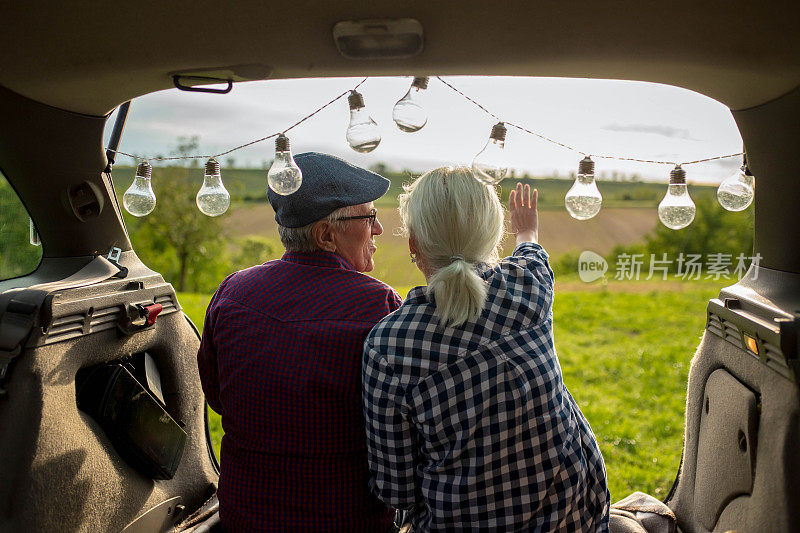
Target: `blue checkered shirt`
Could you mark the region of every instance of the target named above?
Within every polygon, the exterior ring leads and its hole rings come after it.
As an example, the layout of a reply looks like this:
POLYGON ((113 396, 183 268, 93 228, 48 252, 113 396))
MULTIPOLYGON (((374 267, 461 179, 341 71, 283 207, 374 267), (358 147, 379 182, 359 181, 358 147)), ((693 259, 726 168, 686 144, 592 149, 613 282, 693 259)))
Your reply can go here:
POLYGON ((412 517, 415 532, 464 531, 608 531, 609 498, 604 463, 592 430, 563 382, 552 334, 553 275, 544 249, 536 243, 523 243, 497 265, 478 264, 477 270, 488 286, 488 299, 480 316, 457 328, 442 327, 434 315, 435 299, 426 295, 424 286, 412 289, 402 306, 377 324, 366 339, 363 366, 363 394, 372 488, 387 505, 404 509, 413 508, 412 517))

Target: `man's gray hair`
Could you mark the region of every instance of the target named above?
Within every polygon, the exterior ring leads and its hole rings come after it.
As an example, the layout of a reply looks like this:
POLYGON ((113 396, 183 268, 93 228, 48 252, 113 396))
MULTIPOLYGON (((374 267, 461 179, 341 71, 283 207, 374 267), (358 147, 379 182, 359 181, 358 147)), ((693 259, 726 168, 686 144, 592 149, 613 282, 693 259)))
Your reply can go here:
MULTIPOLYGON (((313 252, 321 250, 315 243, 312 233, 312 227, 318 220, 308 225, 296 228, 289 228, 278 224, 278 231, 282 244, 287 252, 313 252)), ((337 225, 342 223, 334 221, 335 219, 348 216, 352 216, 354 206, 345 206, 334 211, 322 220, 326 220, 337 225)))

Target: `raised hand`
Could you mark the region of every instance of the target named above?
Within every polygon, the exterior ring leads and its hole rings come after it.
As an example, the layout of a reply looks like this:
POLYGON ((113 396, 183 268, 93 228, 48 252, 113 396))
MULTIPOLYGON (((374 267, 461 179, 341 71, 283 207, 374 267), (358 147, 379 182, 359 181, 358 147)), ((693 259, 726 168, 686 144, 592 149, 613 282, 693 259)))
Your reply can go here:
POLYGON ((519 244, 523 242, 538 242, 538 213, 537 208, 538 190, 534 189, 531 193, 531 188, 527 184, 523 187, 522 183, 518 182, 516 188, 512 190, 509 195, 509 210, 511 222, 511 231, 516 234, 516 243, 519 244))

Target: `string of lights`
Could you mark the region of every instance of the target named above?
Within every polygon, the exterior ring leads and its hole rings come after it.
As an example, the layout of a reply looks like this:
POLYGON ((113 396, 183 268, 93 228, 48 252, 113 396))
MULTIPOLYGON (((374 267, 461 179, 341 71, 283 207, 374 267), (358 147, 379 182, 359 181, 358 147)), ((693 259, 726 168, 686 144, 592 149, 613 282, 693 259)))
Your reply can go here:
POLYGON ((523 132, 539 138, 545 141, 577 153, 585 157, 592 157, 596 159, 605 159, 656 164, 679 165, 683 166, 720 159, 730 158, 744 156, 743 152, 718 156, 686 162, 665 161, 642 159, 632 157, 609 155, 592 154, 580 150, 574 147, 550 138, 534 131, 509 121, 503 121, 499 116, 492 112, 457 88, 451 83, 436 75, 437 79, 452 90, 479 108, 494 119, 523 132))
MULTIPOLYGON (((199 210, 210 217, 225 213, 230 204, 230 196, 222 182, 218 158, 252 145, 274 138, 276 145, 275 158, 267 174, 268 187, 277 194, 286 195, 294 193, 302 185, 302 173, 293 158, 287 133, 347 95, 351 118, 345 136, 352 149, 361 153, 372 152, 381 143, 381 134, 377 123, 366 110, 364 96, 357 91, 369 78, 364 78, 352 88, 343 92, 281 131, 234 147, 219 154, 145 157, 116 150, 112 151, 139 161, 133 183, 123 196, 123 205, 134 216, 145 216, 155 208, 156 200, 151 184, 152 168, 149 161, 163 161, 207 159, 204 181, 196 199, 199 210)), ((710 161, 743 156, 742 152, 683 162, 650 160, 616 155, 591 154, 500 117, 443 78, 436 76, 437 80, 496 120, 486 144, 473 160, 472 167, 475 178, 491 187, 497 185, 507 176, 509 166, 504 155, 507 126, 581 155, 575 182, 565 197, 565 207, 572 217, 582 221, 591 218, 599 212, 603 200, 594 177, 595 159, 627 161, 651 164, 673 165, 667 192, 658 209, 659 218, 668 228, 679 229, 688 226, 694 219, 696 208, 688 193, 683 166, 710 161)), ((418 132, 427 124, 428 116, 422 104, 430 77, 415 77, 407 93, 394 106, 392 116, 397 128, 406 133, 418 132)), ((743 163, 741 170, 720 184, 718 198, 721 205, 730 211, 741 211, 751 204, 754 193, 754 178, 743 163)))
MULTIPOLYGON (((328 102, 302 118, 279 133, 275 133, 234 147, 228 150, 216 154, 204 155, 173 156, 169 157, 160 156, 148 157, 131 154, 119 150, 107 149, 120 155, 126 156, 138 161, 162 161, 179 160, 202 159, 217 159, 221 157, 250 146, 285 134, 339 100, 351 93, 349 89, 338 95, 328 102)), ((366 82, 369 78, 364 78, 353 88, 353 92, 366 82)))

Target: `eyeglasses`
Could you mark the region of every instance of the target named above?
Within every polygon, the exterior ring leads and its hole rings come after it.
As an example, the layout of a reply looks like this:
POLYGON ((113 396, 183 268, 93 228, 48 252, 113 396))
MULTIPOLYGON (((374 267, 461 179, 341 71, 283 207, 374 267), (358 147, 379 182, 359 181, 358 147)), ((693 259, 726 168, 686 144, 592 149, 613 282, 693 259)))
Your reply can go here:
POLYGON ((334 221, 342 221, 364 219, 369 219, 370 227, 374 227, 377 216, 377 209, 371 209, 369 214, 365 215, 351 216, 334 219, 334 221))

